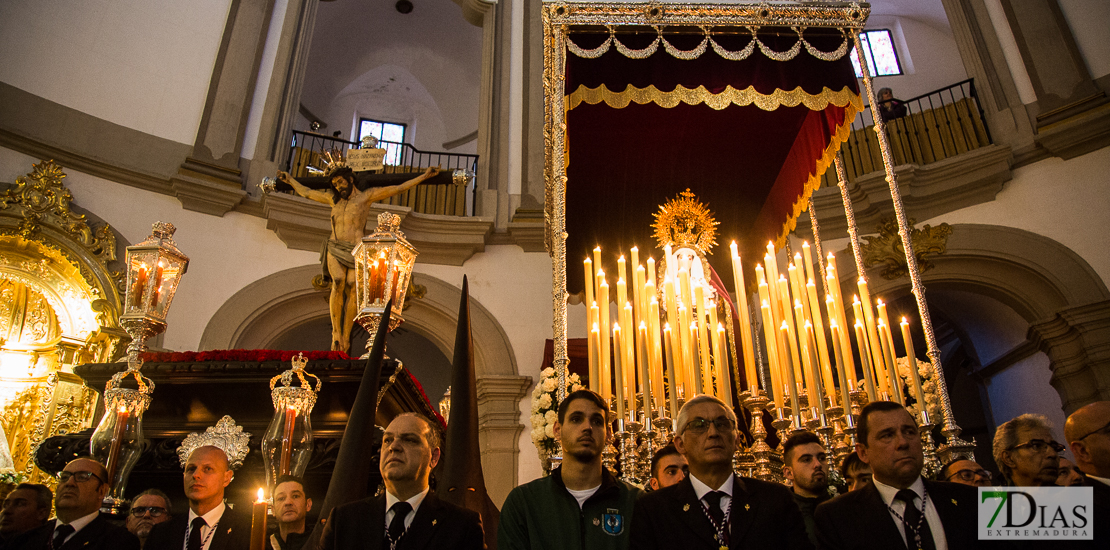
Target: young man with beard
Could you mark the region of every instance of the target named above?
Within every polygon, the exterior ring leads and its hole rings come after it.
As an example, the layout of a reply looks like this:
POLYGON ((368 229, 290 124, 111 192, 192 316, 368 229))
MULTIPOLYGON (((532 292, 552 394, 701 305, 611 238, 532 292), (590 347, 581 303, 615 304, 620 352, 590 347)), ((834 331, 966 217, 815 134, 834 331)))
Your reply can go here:
POLYGON ((134 498, 126 520, 126 526, 129 531, 137 536, 144 545, 155 525, 171 520, 170 512, 171 506, 169 498, 165 493, 157 489, 147 489, 134 498))
POLYGON ((792 482, 794 500, 803 516, 806 532, 812 544, 817 545, 816 532, 813 515, 817 506, 831 498, 828 489, 829 485, 827 453, 820 439, 816 434, 806 431, 791 436, 783 443, 783 473, 785 478, 792 482))
POLYGON ((333 190, 317 190, 306 187, 286 172, 278 172, 277 179, 292 186, 298 195, 331 206, 331 232, 321 255, 325 280, 330 279, 330 293, 329 303, 332 326, 332 351, 345 351, 349 349, 350 335, 356 310, 353 249, 363 237, 371 205, 400 193, 434 176, 439 172, 438 168, 430 167, 423 173, 401 184, 384 187, 370 187, 364 191, 355 186, 355 173, 343 163, 337 161, 325 173, 331 180, 333 190))
POLYGON ((699 395, 687 402, 679 412, 674 445, 688 461, 689 475, 678 484, 647 494, 637 502, 632 520, 631 546, 637 550, 684 548, 771 548, 785 550, 813 548, 805 534, 804 522, 787 488, 780 484, 734 475, 732 464, 739 434, 735 412, 715 396, 699 395))
POLYGON ((602 465, 602 453, 611 435, 608 406, 598 394, 589 390, 580 390, 568 394, 559 405, 554 432, 563 449, 562 465, 547 476, 513 489, 502 507, 498 535, 498 550, 528 550, 580 548, 585 550, 624 549, 629 547, 629 524, 635 500, 642 493, 639 489, 615 478, 602 465))
POLYGON ((656 490, 676 484, 686 477, 688 468, 686 459, 677 450, 672 443, 655 452, 651 464, 651 477, 648 483, 649 490, 656 490))
POLYGON ((818 506, 815 513, 818 538, 822 550, 886 550, 898 548, 963 550, 994 547, 990 542, 977 540, 977 490, 965 485, 924 480, 921 475, 924 459, 921 437, 915 420, 901 404, 888 401, 875 401, 864 407, 857 425, 857 454, 873 469, 873 481, 862 488, 837 497, 818 506))

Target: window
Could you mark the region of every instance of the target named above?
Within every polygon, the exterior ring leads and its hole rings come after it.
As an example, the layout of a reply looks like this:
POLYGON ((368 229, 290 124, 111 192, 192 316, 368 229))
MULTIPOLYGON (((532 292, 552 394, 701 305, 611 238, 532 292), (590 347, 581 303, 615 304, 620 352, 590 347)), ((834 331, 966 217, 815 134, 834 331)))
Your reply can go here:
POLYGON ((400 164, 402 148, 402 143, 404 142, 406 125, 381 121, 365 118, 360 118, 358 139, 360 143, 363 137, 371 136, 379 139, 378 147, 387 150, 384 160, 384 164, 396 166, 400 164))
MULTIPOLYGON (((891 34, 888 29, 865 31, 860 34, 860 41, 868 65, 868 69, 872 77, 899 75, 903 74, 893 42, 891 34)), ((853 47, 851 54, 851 59, 858 79, 863 76, 857 52, 853 47)))

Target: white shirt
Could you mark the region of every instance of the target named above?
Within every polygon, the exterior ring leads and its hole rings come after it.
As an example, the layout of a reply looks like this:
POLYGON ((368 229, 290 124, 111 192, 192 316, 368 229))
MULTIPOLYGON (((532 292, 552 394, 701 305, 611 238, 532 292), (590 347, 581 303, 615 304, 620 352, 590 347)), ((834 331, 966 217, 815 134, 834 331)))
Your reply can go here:
MULTIPOLYGON (((77 519, 67 524, 76 530, 63 540, 62 544, 66 543, 81 530, 99 516, 99 509, 90 514, 77 519)), ((55 526, 55 532, 58 527, 64 524, 59 519, 55 526)))
POLYGON ((695 493, 700 501, 708 493, 714 490, 722 492, 726 495, 721 498, 720 502, 720 506, 722 513, 728 513, 728 506, 731 501, 732 497, 733 484, 735 475, 731 473, 719 488, 713 489, 701 481, 691 473, 689 477, 693 486, 695 493))
POLYGON ((570 494, 577 500, 581 510, 583 507, 585 501, 600 489, 601 485, 599 484, 598 486, 584 490, 575 490, 567 489, 570 494))
MULTIPOLYGON (((201 546, 201 550, 208 550, 211 544, 214 533, 212 537, 208 536, 217 525, 227 507, 225 503, 221 502, 220 504, 200 517, 204 519, 207 525, 200 528, 201 546)), ((186 530, 186 541, 192 528, 192 521, 199 516, 190 508, 186 530)))
MULTIPOLYGON (((906 502, 894 499, 899 489, 885 484, 873 477, 872 481, 875 487, 879 492, 883 501, 888 507, 891 516, 904 543, 907 541, 902 519, 897 516, 905 517, 906 502)), ((947 550, 946 538, 942 522, 934 505, 933 499, 931 496, 926 503, 924 516, 932 535, 936 550, 947 550)), ((925 489, 921 476, 908 488, 917 495, 914 499, 913 505, 919 509, 921 505, 921 497, 925 489)))
MULTIPOLYGON (((430 491, 430 486, 420 493, 410 498, 405 501, 413 508, 404 521, 406 531, 411 525, 422 502, 430 491)), ((387 530, 396 512, 391 509, 394 504, 401 502, 399 498, 386 491, 386 504, 385 525, 387 530)))

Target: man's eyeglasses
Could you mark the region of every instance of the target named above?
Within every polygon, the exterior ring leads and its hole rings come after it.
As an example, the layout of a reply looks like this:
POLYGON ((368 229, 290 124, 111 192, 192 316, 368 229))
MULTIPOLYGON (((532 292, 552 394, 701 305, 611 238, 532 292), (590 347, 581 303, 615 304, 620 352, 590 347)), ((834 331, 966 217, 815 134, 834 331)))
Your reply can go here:
POLYGON ((1065 448, 1065 446, 1055 441, 1048 441, 1048 442, 1038 439, 1033 439, 1026 443, 1011 447, 1009 450, 1015 450, 1025 448, 1031 449, 1034 453, 1042 453, 1048 448, 1050 448, 1057 453, 1062 452, 1065 448))
POLYGON ((962 481, 969 482, 975 481, 976 477, 980 476, 984 478, 988 481, 990 481, 992 476, 990 472, 984 469, 977 470, 969 469, 965 469, 956 472, 948 476, 947 480, 950 480, 954 477, 959 477, 962 481))
POLYGON ((132 507, 130 510, 130 514, 137 517, 141 517, 148 513, 149 513, 152 518, 157 518, 162 516, 168 512, 164 507, 148 506, 146 507, 132 507))
POLYGON ((701 434, 707 432, 710 425, 715 426, 718 432, 729 432, 735 428, 735 422, 726 417, 721 417, 714 420, 700 418, 696 418, 688 422, 682 431, 689 431, 695 434, 701 434))
POLYGON ((71 478, 75 479, 77 483, 83 483, 88 481, 93 478, 95 478, 103 483, 105 481, 94 473, 89 471, 79 471, 75 472, 63 471, 58 473, 57 478, 60 484, 68 482, 71 478))
POLYGON ((1081 437, 1075 439, 1075 441, 1081 441, 1086 438, 1092 435, 1099 434, 1106 435, 1110 436, 1110 421, 1107 424, 1100 428, 1092 431, 1081 437))

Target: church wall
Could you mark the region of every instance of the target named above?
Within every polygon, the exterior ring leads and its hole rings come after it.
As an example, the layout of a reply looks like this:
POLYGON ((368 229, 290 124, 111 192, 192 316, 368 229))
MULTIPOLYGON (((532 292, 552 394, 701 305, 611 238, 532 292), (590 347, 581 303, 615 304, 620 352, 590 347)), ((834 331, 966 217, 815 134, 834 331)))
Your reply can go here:
POLYGON ((51 1, 33 2, 0 2, 0 80, 36 95, 119 125, 181 143, 194 143, 230 4, 229 0, 199 0, 188 2, 153 2, 141 0, 90 0, 82 2, 51 1))
MULTIPOLYGON (((63 167, 68 176, 64 181, 71 192, 75 204, 95 214, 115 228, 131 243, 138 243, 150 234, 152 224, 157 221, 172 222, 177 228, 174 240, 191 261, 169 313, 163 347, 174 350, 196 350, 205 326, 216 311, 230 296, 247 284, 277 271, 318 262, 318 253, 290 249, 268 228, 264 219, 231 211, 221 218, 182 209, 176 198, 140 190, 63 167)), ((10 182, 31 170, 31 166, 40 160, 0 147, 0 180, 10 182)))
POLYGON ((1055 428, 1054 435, 1059 442, 1063 437, 1063 426, 1066 419, 1059 394, 1051 389, 1049 382, 1051 375, 1049 357, 1043 353, 1036 353, 992 377, 986 384, 992 414, 996 423, 1002 423, 1022 414, 1033 413, 1046 415, 1055 428))
POLYGON ((896 98, 906 99, 928 93, 969 78, 960 60, 958 49, 950 28, 938 28, 912 18, 884 16, 873 16, 868 20, 867 29, 889 29, 895 41, 895 45, 904 74, 897 76, 875 77, 874 88, 891 87, 896 98))
POLYGON ((1110 22, 1110 3, 1100 0, 1057 0, 1074 37, 1092 78, 1096 79, 1110 74, 1110 42, 1107 38, 1106 30, 1110 22))

